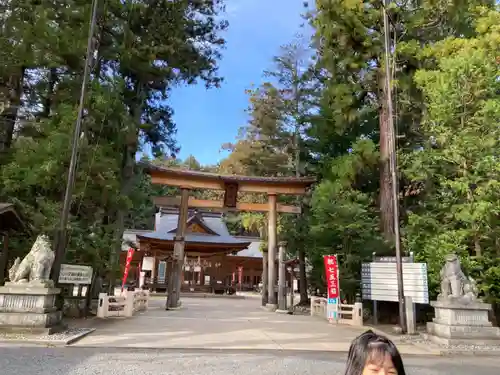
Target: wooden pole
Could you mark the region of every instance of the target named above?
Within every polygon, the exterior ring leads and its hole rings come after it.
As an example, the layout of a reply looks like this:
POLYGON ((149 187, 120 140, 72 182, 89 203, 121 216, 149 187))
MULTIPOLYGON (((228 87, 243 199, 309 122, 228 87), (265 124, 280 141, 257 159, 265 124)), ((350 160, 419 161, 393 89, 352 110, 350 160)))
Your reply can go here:
POLYGON ((268 304, 267 304, 270 309, 276 309, 277 305, 275 288, 277 283, 276 272, 276 256, 277 234, 277 214, 276 209, 277 203, 277 199, 276 195, 270 194, 268 197, 268 203, 269 207, 268 212, 268 304))
POLYGON ((9 237, 7 233, 5 233, 2 240, 3 244, 3 249, 1 253, 0 254, 0 286, 3 286, 5 282, 5 276, 8 258, 8 247, 9 237))
POLYGON ((170 307, 178 307, 180 302, 180 294, 183 276, 183 265, 185 253, 184 252, 185 244, 184 240, 188 216, 188 209, 189 189, 185 188, 181 188, 181 204, 178 217, 178 223, 176 233, 174 240, 174 258, 176 265, 174 274, 175 276, 173 285, 174 291, 171 301, 172 301, 170 307))
MULTIPOLYGON (((90 66, 94 51, 94 31, 96 24, 99 0, 93 0, 91 18, 89 22, 89 31, 88 35, 86 55, 84 63, 84 68, 77 117, 73 133, 70 162, 62 210, 57 231, 54 240, 55 258, 51 272, 51 278, 55 284, 58 284, 59 275, 62 263, 65 257, 67 237, 67 228, 73 197, 73 189, 76 173, 79 145, 80 136, 84 113, 84 107, 87 87, 91 72, 90 66)), ((114 284, 109 287, 114 289, 114 284)))
POLYGON ((402 259, 400 233, 399 212, 399 198, 397 169, 396 140, 393 116, 392 81, 391 74, 390 57, 392 49, 390 37, 390 28, 388 10, 391 0, 384 0, 383 14, 384 28, 385 64, 385 78, 386 92, 387 110, 388 132, 387 136, 390 144, 390 164, 392 184, 393 215, 394 225, 394 237, 396 257, 397 280, 398 292, 400 325, 403 333, 405 333, 407 328, 406 321, 406 316, 405 299, 403 285, 403 278, 402 259))
POLYGON ((268 302, 268 257, 267 250, 263 250, 263 256, 262 260, 263 260, 262 283, 262 291, 261 289, 262 297, 262 306, 266 306, 268 302))

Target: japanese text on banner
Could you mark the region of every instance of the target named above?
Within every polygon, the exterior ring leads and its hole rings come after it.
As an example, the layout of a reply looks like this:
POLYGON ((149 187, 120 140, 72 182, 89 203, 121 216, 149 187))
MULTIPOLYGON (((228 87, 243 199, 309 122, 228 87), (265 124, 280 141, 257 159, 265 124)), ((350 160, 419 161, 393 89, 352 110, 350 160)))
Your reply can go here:
POLYGON ((338 266, 337 257, 334 255, 328 255, 324 257, 325 271, 327 283, 328 293, 328 298, 339 298, 339 293, 338 266))

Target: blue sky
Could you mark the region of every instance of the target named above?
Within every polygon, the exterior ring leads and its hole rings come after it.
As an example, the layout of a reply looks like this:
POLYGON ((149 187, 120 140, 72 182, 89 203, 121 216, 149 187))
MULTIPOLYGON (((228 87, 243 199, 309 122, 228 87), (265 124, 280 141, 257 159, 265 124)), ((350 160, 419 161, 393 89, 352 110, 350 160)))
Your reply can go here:
POLYGON ((246 118, 245 110, 248 105, 248 98, 244 92, 253 84, 258 84, 263 81, 262 72, 272 66, 272 59, 279 51, 280 46, 292 41, 303 21, 300 16, 304 11, 303 0, 226 0, 227 18, 230 24, 229 29, 224 33, 227 43, 220 66, 220 73, 225 80, 221 88, 206 90, 203 84, 178 88, 173 91, 169 103, 175 111, 174 118, 178 128, 177 139, 181 149, 178 157, 184 159, 192 153, 201 164, 215 164, 225 156, 220 150, 221 144, 234 141, 239 127, 245 124, 246 118))

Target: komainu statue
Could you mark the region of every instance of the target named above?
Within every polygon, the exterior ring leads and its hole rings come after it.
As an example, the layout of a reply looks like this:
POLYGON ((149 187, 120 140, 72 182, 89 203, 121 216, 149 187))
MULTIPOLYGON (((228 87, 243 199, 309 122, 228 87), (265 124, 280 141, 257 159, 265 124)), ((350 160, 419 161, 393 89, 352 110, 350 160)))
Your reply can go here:
POLYGON ((453 300, 458 302, 467 303, 477 300, 478 292, 475 282, 472 278, 467 278, 461 268, 460 262, 456 254, 450 254, 445 257, 445 264, 440 272, 441 282, 441 292, 438 298, 441 299, 453 300))
POLYGON ((22 284, 26 283, 33 284, 41 284, 48 287, 53 286, 53 284, 50 279, 50 273, 54 261, 55 255, 51 247, 49 239, 46 235, 39 235, 33 245, 30 251, 22 261, 18 257, 15 261, 13 266, 9 270, 9 278, 11 283, 17 283, 22 284))

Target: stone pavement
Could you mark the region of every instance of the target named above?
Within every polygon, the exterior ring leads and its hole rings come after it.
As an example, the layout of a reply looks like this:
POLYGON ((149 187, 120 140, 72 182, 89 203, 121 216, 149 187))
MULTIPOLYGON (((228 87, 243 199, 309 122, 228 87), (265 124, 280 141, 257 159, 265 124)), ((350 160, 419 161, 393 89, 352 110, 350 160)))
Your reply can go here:
MULTIPOLYGON (((76 342, 71 346, 86 347, 170 349, 232 349, 262 351, 269 350, 347 352, 352 339, 367 328, 329 325, 326 321, 308 316, 275 314, 265 311, 260 307, 260 299, 184 298, 182 309, 171 311, 164 311, 164 298, 153 297, 150 302, 150 310, 132 318, 126 319, 114 318, 105 324, 100 324, 96 331, 76 342)), ((418 348, 411 344, 397 344, 402 353, 411 354, 435 354, 425 348, 418 348)))

